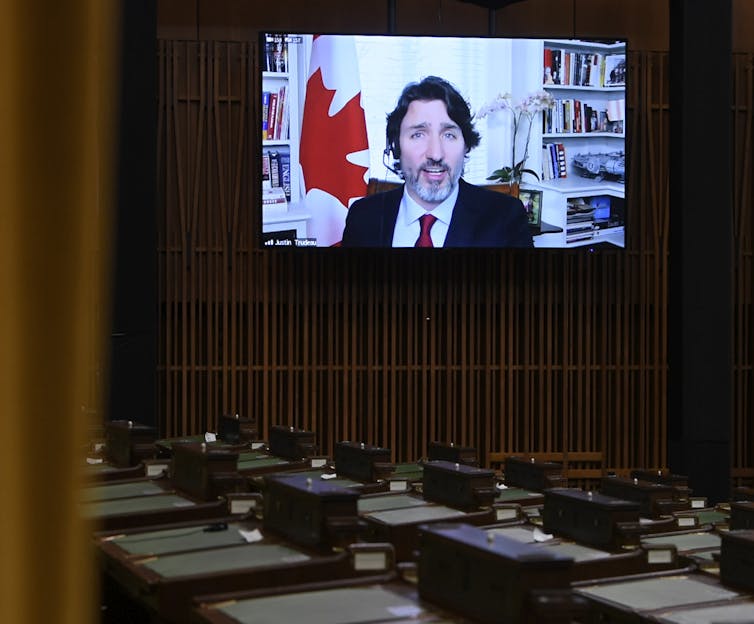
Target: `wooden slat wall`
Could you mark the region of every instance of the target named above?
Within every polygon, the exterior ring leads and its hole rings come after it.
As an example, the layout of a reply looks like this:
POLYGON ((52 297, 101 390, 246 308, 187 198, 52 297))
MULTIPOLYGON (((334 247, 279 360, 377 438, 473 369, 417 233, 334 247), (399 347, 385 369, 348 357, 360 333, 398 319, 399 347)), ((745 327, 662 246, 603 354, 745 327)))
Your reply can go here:
POLYGON ((668 53, 632 52, 629 59, 633 80, 628 102, 631 153, 627 250, 591 254, 557 251, 464 253, 449 251, 424 257, 403 253, 325 251, 282 253, 254 248, 256 151, 257 90, 252 46, 246 43, 160 41, 159 48, 159 274, 160 282, 159 407, 165 435, 196 433, 213 427, 218 413, 235 412, 258 419, 262 436, 273 423, 292 424, 316 431, 323 452, 329 453, 338 440, 355 439, 391 447, 397 461, 425 456, 427 441, 442 440, 477 446, 485 457, 490 451, 603 451, 608 469, 666 465, 668 204, 668 53))
POLYGON ((734 471, 748 473, 750 479, 754 465, 754 425, 752 421, 754 406, 754 312, 752 304, 752 295, 754 291, 754 231, 752 185, 754 177, 754 145, 753 136, 754 110, 754 54, 733 54, 733 101, 732 130, 734 156, 733 188, 734 218, 733 228, 734 236, 735 271, 733 278, 734 305, 733 382, 733 430, 731 454, 734 471))

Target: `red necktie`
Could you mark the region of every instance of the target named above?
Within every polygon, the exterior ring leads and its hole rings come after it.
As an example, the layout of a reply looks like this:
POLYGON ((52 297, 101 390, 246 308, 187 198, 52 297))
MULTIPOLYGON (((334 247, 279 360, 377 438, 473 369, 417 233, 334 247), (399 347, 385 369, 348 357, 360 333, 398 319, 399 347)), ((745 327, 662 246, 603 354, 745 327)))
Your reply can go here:
POLYGON ((419 218, 420 226, 420 234, 415 244, 415 247, 434 247, 430 234, 431 227, 437 219, 434 215, 426 214, 419 218))

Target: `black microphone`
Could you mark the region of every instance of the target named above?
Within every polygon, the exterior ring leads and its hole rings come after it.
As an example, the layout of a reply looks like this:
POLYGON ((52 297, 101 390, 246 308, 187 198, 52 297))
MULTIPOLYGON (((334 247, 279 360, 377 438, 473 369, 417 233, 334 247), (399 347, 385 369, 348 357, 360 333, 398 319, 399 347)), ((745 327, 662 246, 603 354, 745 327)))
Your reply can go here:
MULTIPOLYGON (((383 151, 383 158, 382 156, 383 165, 389 170, 395 174, 402 178, 402 172, 398 169, 395 168, 386 162, 386 160, 390 154, 391 150, 389 146, 383 151)), ((393 165, 399 164, 394 160, 393 160, 393 165)))

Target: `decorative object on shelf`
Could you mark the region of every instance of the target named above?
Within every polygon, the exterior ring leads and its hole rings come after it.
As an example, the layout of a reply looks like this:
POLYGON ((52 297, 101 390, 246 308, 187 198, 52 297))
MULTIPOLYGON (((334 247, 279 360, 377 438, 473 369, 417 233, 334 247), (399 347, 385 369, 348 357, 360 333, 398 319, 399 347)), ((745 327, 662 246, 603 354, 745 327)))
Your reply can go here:
POLYGON ((539 227, 541 223, 541 213, 543 192, 539 190, 530 190, 521 190, 519 194, 519 198, 523 204, 526 211, 529 225, 535 228, 539 227))
POLYGON ((493 171, 487 180, 493 180, 514 185, 519 185, 525 173, 531 174, 539 181, 539 174, 533 170, 525 168, 529 153, 529 146, 533 121, 543 111, 548 109, 555 103, 553 98, 547 91, 538 91, 530 94, 517 103, 513 101, 511 94, 500 94, 489 103, 481 107, 477 112, 476 118, 483 118, 495 113, 502 112, 510 113, 512 120, 511 165, 493 171), (517 158, 517 145, 520 141, 519 133, 525 137, 523 155, 521 159, 517 158))
POLYGON ((602 180, 606 179, 623 182, 625 178, 625 153, 621 151, 620 152, 604 153, 581 153, 574 156, 572 163, 580 176, 602 180))

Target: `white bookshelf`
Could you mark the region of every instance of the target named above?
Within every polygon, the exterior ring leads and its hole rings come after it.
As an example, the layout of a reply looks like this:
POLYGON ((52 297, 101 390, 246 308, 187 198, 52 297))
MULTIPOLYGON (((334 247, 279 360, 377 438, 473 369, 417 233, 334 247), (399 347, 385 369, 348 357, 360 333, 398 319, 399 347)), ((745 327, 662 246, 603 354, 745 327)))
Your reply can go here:
MULTIPOLYGON (((604 130, 575 132, 542 132, 542 144, 560 143, 564 146, 566 154, 566 177, 540 181, 526 180, 526 186, 543 191, 541 220, 562 229, 562 232, 543 234, 535 237, 535 246, 572 247, 608 242, 618 246, 625 246, 623 220, 613 219, 609 226, 601 219, 590 232, 584 224, 581 234, 577 231, 578 227, 568 221, 568 203, 580 200, 588 202, 594 198, 605 197, 610 198, 615 206, 620 206, 619 212, 623 214, 625 198, 624 183, 608 174, 588 175, 584 168, 577 167, 574 163, 574 157, 582 155, 616 154, 622 152, 625 157, 625 136, 626 122, 624 113, 620 131, 614 131, 615 123, 604 130)), ((606 86, 605 74, 601 73, 597 84, 584 85, 576 84, 544 84, 545 72, 541 65, 538 69, 543 81, 542 88, 552 95, 553 99, 578 101, 599 112, 617 107, 625 112, 625 85, 606 86)), ((597 55, 603 60, 612 55, 625 55, 626 49, 624 43, 608 43, 554 39, 543 41, 543 59, 545 49, 558 49, 564 53, 579 53, 597 55)), ((565 81, 563 70, 561 66, 561 80, 565 81)), ((538 164, 543 165, 542 158, 538 164)))

